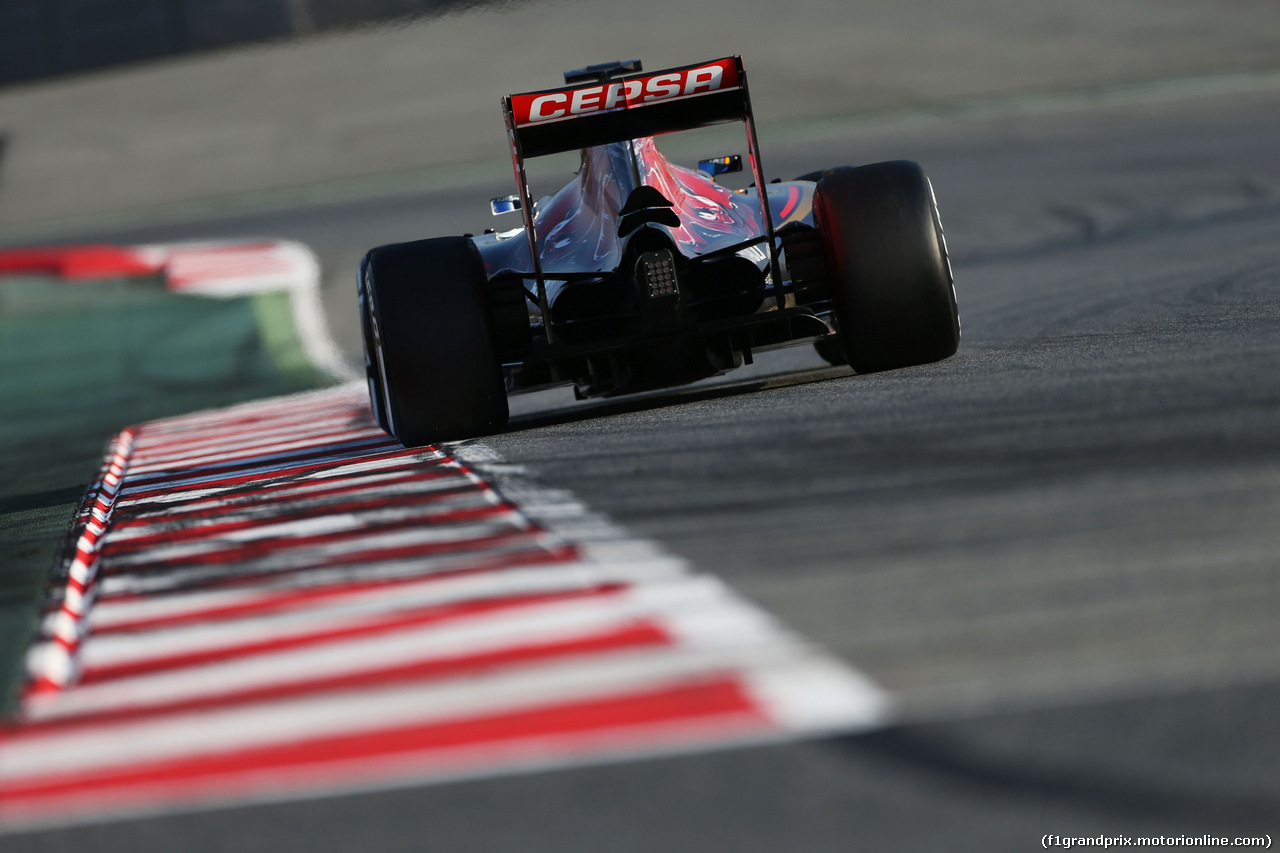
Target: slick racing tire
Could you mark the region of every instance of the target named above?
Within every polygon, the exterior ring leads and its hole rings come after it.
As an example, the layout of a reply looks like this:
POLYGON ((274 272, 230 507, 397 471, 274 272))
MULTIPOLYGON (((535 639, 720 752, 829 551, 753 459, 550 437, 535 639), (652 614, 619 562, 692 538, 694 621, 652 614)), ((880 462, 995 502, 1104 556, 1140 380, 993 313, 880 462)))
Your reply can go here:
POLYGON ((363 351, 367 384, 369 391, 372 415, 380 428, 389 433, 390 428, 387 422, 385 396, 374 340, 371 316, 367 294, 367 277, 370 252, 361 260, 357 278, 357 292, 363 344, 363 351))
POLYGON ((485 280, 480 255, 468 237, 452 237, 389 245, 372 250, 367 257, 364 279, 369 318, 367 335, 381 381, 388 431, 405 446, 416 446, 498 432, 505 426, 509 413, 501 367, 493 346, 488 313, 481 289, 485 280))
POLYGON ((849 166, 839 166, 821 170, 816 170, 801 175, 795 178, 796 181, 811 181, 816 183, 824 178, 836 173, 852 170, 856 167, 849 166))
POLYGON ((822 237, 837 322, 848 364, 860 374, 929 363, 950 357, 959 348, 960 328, 950 263, 931 185, 918 163, 894 161, 834 171, 819 181, 814 196, 814 219, 822 237))

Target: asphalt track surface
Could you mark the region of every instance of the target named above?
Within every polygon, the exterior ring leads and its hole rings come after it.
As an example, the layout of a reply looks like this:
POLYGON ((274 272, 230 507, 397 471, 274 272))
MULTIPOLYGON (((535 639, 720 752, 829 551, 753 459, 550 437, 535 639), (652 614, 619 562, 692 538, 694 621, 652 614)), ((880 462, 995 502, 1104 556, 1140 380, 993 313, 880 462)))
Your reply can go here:
MULTIPOLYGON (((1274 835, 1280 822, 1280 739, 1274 722, 1280 696, 1280 532, 1280 164, 1280 93, 1257 93, 835 130, 765 152, 767 173, 785 175, 837 163, 905 157, 921 160, 934 180, 953 252, 964 332, 960 354, 938 365, 863 377, 824 367, 807 351, 787 351, 723 380, 632 400, 572 406, 561 394, 526 400, 509 433, 487 440, 501 455, 716 575, 887 687, 899 702, 900 724, 868 735, 7 836, 6 850, 239 849, 677 850, 1030 849, 1045 835, 1274 835)), ((357 245, 483 227, 483 219, 455 210, 483 210, 487 186, 148 230, 146 239, 268 231, 306 241, 333 262, 357 245)), ((333 317, 346 346, 352 346, 350 315, 333 317)))

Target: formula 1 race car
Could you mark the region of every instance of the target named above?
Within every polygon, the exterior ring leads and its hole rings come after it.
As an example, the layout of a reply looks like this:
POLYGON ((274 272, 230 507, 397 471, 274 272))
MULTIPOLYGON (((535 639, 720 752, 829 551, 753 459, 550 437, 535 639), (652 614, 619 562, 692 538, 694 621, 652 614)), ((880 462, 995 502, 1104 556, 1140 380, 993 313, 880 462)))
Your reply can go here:
POLYGON ((755 351, 812 341, 824 357, 863 373, 934 362, 956 353, 960 332, 951 268, 931 184, 915 162, 895 161, 809 173, 789 182, 765 184, 743 62, 737 56, 646 74, 638 61, 598 65, 565 73, 565 87, 508 96, 502 100, 518 193, 490 202, 494 213, 520 210, 524 227, 477 236, 444 237, 376 247, 361 261, 358 284, 371 407, 380 426, 408 447, 502 430, 508 419, 508 394, 570 384, 581 399, 687 384, 750 363, 755 351), (741 156, 716 157, 692 169, 674 165, 659 152, 654 136, 734 121, 744 122, 753 189, 731 190, 715 178, 742 168, 741 156), (581 168, 564 188, 534 203, 526 172, 527 159, 581 148, 581 168))

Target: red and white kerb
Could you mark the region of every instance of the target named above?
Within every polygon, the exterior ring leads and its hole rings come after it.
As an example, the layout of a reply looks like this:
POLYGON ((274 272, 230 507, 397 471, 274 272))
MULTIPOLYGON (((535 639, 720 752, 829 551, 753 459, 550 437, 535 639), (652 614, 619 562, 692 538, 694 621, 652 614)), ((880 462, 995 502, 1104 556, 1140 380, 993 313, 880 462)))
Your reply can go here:
POLYGON ((883 721, 886 697, 860 675, 788 631, 723 585, 587 511, 572 495, 545 487, 476 442, 439 448, 402 449, 372 423, 362 387, 347 387, 144 424, 117 438, 79 530, 69 579, 48 614, 44 641, 31 653, 32 681, 19 722, 0 731, 0 830, 78 823, 122 815, 370 789, 855 730, 883 721))

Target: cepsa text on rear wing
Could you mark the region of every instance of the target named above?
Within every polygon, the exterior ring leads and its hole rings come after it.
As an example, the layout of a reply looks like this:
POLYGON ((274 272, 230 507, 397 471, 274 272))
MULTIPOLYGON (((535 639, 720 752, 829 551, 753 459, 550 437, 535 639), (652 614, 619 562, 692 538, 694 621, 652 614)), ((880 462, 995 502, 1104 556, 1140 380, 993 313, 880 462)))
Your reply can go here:
POLYGON ((701 64, 604 81, 591 85, 511 95, 504 99, 504 113, 522 157, 532 157, 748 118, 750 107, 740 57, 731 57, 701 64))

